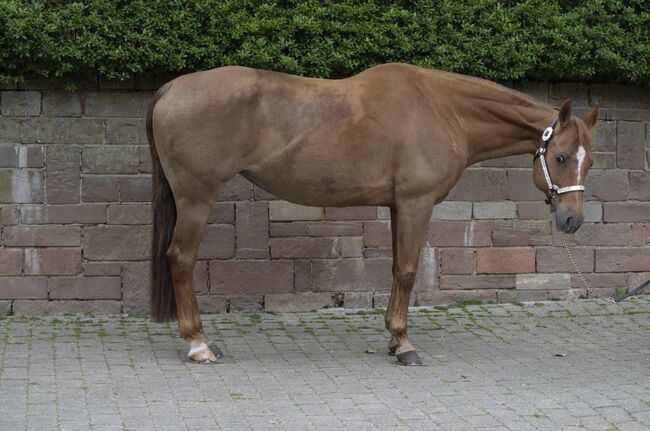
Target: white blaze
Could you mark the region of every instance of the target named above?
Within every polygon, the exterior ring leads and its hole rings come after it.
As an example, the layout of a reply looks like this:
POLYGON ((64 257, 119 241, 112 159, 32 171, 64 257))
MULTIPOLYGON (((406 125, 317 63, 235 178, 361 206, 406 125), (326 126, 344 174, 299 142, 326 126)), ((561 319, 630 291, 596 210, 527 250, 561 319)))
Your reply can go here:
POLYGON ((577 184, 580 184, 581 180, 581 174, 582 164, 583 164, 586 153, 585 148, 581 145, 580 144, 577 154, 577 184))

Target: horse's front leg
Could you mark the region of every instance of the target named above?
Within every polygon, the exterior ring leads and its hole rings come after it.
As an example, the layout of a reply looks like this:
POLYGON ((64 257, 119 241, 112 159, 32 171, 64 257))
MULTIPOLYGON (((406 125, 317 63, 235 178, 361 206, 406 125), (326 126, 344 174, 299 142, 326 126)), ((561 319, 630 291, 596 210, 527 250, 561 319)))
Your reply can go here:
POLYGON ((386 326, 392 337, 388 347, 391 353, 396 355, 400 363, 407 365, 420 365, 421 361, 407 334, 407 318, 410 295, 415 281, 421 248, 433 205, 433 199, 424 197, 398 202, 397 209, 391 212, 391 223, 393 239, 393 283, 388 306, 385 317, 386 326))

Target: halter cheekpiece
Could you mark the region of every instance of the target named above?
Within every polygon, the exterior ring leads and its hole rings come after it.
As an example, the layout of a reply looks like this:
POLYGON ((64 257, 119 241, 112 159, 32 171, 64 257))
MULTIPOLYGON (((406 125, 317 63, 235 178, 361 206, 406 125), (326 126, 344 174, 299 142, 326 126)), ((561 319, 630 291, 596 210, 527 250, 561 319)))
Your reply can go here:
POLYGON ((545 179, 549 189, 549 195, 544 201, 549 204, 559 195, 564 193, 580 191, 584 192, 585 188, 583 185, 575 185, 564 187, 560 187, 553 183, 548 168, 545 155, 549 144, 552 138, 556 126, 559 118, 555 117, 550 126, 545 129, 542 134, 542 146, 536 151, 534 159, 539 158, 541 163, 545 179))

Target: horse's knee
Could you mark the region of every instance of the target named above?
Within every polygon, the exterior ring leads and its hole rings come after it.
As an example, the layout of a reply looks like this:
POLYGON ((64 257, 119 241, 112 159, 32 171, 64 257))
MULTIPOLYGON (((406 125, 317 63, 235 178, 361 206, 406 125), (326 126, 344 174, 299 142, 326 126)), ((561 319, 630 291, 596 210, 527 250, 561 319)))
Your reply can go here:
POLYGON ((169 263, 171 267, 172 271, 179 273, 179 275, 188 273, 192 271, 195 263, 195 259, 187 253, 184 253, 178 245, 173 243, 167 251, 166 255, 169 263))
POLYGON ((400 286, 408 286, 413 285, 416 277, 417 272, 417 268, 406 268, 402 269, 397 269, 394 274, 395 280, 400 286))

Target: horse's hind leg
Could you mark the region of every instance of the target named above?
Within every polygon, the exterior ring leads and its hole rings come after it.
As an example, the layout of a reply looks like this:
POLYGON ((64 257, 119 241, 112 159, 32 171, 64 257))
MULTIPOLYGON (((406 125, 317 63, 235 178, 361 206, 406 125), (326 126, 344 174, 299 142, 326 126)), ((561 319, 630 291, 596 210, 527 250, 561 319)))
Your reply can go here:
POLYGON ((212 205, 212 201, 196 201, 181 197, 176 199, 177 218, 171 243, 167 252, 167 256, 172 276, 180 335, 190 343, 190 350, 188 354, 191 360, 199 362, 216 362, 217 358, 208 346, 208 341, 203 328, 198 307, 193 281, 193 275, 198 250, 212 205))

